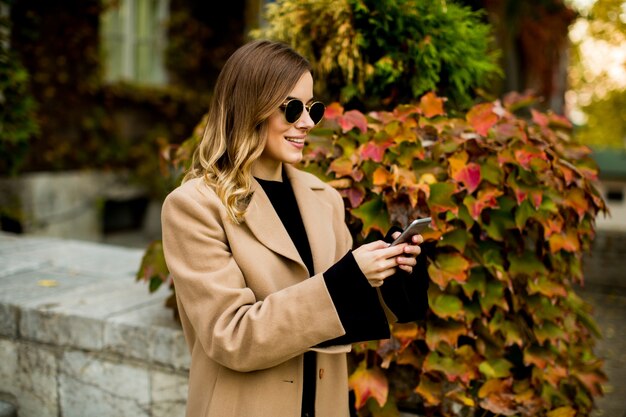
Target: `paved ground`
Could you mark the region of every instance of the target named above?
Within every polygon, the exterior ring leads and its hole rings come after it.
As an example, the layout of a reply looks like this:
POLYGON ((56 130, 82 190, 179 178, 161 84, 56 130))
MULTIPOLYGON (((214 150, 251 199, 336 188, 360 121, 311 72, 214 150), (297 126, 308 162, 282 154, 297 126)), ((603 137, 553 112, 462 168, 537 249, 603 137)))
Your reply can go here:
POLYGON ((614 287, 589 283, 579 293, 583 298, 594 306, 594 317, 602 331, 604 337, 599 342, 596 349, 596 354, 605 359, 605 371, 609 379, 608 383, 604 386, 605 396, 597 400, 598 409, 593 412, 592 417, 626 417, 626 331, 624 327, 626 323, 626 288, 614 287))

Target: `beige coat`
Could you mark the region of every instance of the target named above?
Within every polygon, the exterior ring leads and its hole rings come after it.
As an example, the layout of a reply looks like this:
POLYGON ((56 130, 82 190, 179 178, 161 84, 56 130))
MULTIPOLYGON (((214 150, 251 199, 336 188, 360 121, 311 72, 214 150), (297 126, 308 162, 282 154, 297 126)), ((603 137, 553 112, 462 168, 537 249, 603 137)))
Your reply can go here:
MULTIPOLYGON (((187 417, 299 417, 301 412, 303 354, 313 346, 345 333, 321 274, 351 249, 352 240, 344 221, 344 206, 339 193, 312 175, 286 166, 310 244, 316 275, 310 278, 306 267, 262 187, 255 181, 253 195, 243 223, 237 226, 230 221, 218 196, 200 178, 189 181, 172 192, 165 201, 162 213, 164 250, 167 264, 174 278, 178 304, 185 336, 191 355, 187 417)), ((317 350, 316 417, 348 417, 348 389, 346 355, 349 345, 317 350)))

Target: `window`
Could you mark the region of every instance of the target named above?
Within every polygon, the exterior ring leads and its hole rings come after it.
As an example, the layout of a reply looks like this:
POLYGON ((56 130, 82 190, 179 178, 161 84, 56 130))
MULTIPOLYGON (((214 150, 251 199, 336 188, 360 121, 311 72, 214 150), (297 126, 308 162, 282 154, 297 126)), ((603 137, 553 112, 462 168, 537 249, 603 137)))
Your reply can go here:
POLYGON ((110 82, 117 81, 130 81, 143 84, 165 84, 167 80, 164 58, 164 52, 166 37, 166 31, 165 22, 168 16, 169 8, 169 0, 119 0, 113 5, 101 16, 101 44, 104 60, 105 80, 110 82))

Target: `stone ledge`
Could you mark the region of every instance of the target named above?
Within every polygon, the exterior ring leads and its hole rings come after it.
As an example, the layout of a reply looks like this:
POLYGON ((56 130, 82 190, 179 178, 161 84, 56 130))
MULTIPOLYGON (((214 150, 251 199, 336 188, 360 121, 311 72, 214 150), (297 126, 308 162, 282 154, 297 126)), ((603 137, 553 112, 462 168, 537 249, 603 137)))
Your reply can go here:
POLYGON ((189 355, 180 326, 174 320, 170 311, 163 307, 164 300, 169 294, 166 290, 150 295, 146 285, 135 282, 134 278, 144 251, 99 244, 49 238, 33 238, 0 233, 0 375, 0 392, 15 397, 20 417, 38 416, 183 416, 186 396, 189 355))

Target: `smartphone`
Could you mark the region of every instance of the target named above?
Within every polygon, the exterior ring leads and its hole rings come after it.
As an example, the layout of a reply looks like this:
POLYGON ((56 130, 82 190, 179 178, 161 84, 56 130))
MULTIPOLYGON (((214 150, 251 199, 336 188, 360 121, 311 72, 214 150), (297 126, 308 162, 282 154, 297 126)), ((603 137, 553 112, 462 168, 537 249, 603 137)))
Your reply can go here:
POLYGON ((392 242, 391 246, 396 245, 402 243, 407 243, 411 241, 412 235, 419 234, 429 227, 431 221, 431 217, 427 217, 425 218, 417 219, 413 221, 404 229, 399 237, 392 242))

